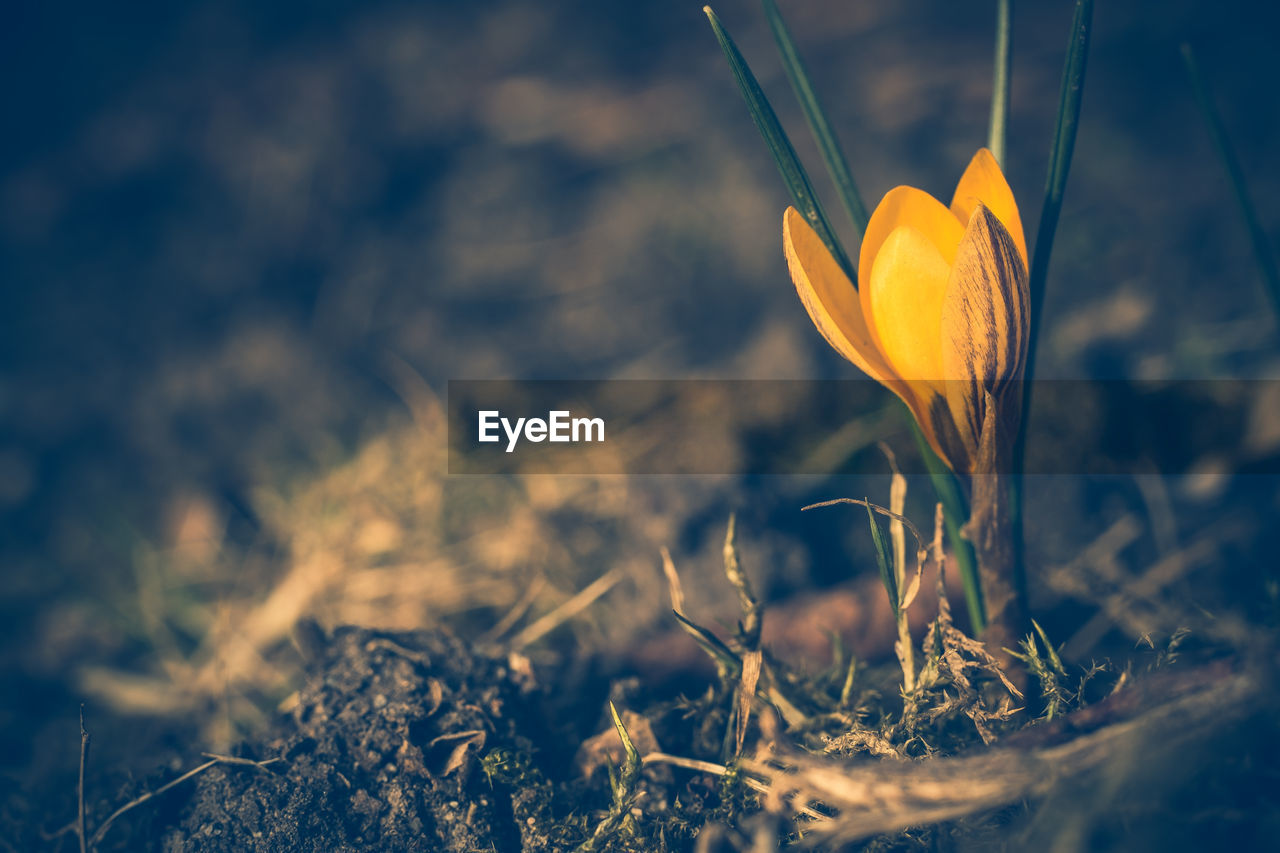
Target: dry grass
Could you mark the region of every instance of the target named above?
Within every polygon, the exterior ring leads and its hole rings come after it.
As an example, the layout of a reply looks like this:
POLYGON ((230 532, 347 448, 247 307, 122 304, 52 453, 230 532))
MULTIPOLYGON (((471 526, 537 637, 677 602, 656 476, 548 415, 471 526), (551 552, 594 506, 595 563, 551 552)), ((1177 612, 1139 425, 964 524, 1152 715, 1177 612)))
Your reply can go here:
POLYGON ((1007 804, 1041 798, 1065 782, 1078 786, 1114 768, 1122 774, 1147 751, 1159 753, 1216 731, 1251 712, 1259 687, 1252 675, 1234 674, 1204 682, 1188 694, 1166 697, 1135 715, 1063 742, 1048 745, 996 747, 957 757, 938 756, 918 761, 847 762, 792 750, 750 759, 742 765, 762 782, 765 806, 786 815, 801 814, 811 820, 799 823, 809 843, 842 843, 981 814, 1007 804))

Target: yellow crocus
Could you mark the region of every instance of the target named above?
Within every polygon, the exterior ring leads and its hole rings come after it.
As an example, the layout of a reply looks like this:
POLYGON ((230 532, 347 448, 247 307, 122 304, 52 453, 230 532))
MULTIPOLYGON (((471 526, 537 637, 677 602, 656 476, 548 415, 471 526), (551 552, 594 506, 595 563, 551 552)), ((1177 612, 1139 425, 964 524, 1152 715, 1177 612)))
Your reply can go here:
POLYGON ((1025 238, 1015 198, 992 154, 984 147, 975 154, 958 184, 949 208, 920 189, 900 185, 886 194, 869 220, 861 246, 857 289, 813 229, 793 207, 784 214, 784 242, 789 268, 800 298, 815 325, 834 348, 872 378, 887 386, 907 404, 933 449, 953 470, 963 474, 993 472, 992 441, 1005 446, 1016 429, 1028 336, 1029 300, 1025 238))

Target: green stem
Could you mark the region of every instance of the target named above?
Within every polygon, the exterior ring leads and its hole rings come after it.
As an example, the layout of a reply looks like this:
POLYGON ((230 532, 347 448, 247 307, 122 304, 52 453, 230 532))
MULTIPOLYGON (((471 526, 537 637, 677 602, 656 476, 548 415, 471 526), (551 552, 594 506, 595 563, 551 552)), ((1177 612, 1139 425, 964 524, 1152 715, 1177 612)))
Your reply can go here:
POLYGON ((986 613, 973 544, 961 535, 961 529, 969 519, 969 508, 955 476, 929 445, 914 417, 908 411, 907 418, 936 494, 944 509, 944 522, 948 541, 962 581, 972 634, 977 637, 986 628, 986 613))
POLYGON ((1012 50, 1011 46, 1012 30, 1012 0, 997 0, 996 37, 994 60, 993 90, 988 137, 988 147, 1001 169, 1005 168, 1007 136, 1007 123, 1010 103, 1012 50))

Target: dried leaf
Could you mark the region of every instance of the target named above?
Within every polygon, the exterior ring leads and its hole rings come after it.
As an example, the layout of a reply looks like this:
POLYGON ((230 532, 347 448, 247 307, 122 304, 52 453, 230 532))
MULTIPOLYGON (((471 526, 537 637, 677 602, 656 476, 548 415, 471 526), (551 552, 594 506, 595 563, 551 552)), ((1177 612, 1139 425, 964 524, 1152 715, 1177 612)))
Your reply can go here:
POLYGON ((483 749, 486 741, 486 733, 482 730, 469 730, 442 735, 429 742, 426 749, 428 766, 435 776, 447 776, 459 768, 465 763, 468 752, 473 749, 478 752, 483 749), (443 753, 446 757, 442 763, 438 759, 443 753))
POLYGON ((742 669, 738 691, 737 718, 735 734, 735 755, 741 754, 751 713, 754 697, 762 669, 763 653, 758 649, 744 655, 742 662, 742 669))

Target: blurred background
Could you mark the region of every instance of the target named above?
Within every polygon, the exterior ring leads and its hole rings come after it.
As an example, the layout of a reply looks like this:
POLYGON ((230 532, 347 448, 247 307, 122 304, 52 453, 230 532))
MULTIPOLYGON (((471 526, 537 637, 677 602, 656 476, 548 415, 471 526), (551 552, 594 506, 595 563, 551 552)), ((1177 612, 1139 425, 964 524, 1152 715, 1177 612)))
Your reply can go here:
MULTIPOLYGON (((734 617, 717 556, 728 512, 737 511, 743 561, 772 599, 828 587, 871 569, 865 531, 837 512, 798 514, 801 504, 842 495, 887 500, 888 479, 448 478, 441 408, 446 380, 496 378, 846 378, 856 373, 822 342, 793 293, 780 246, 785 190, 738 94, 698 2, 221 2, 26 5, 9 11, 0 41, 6 131, 0 138, 0 760, 12 777, 74 779, 80 701, 112 732, 140 732, 179 715, 210 746, 244 736, 291 688, 296 674, 287 637, 298 618, 403 628, 448 624, 473 636, 526 624, 612 571, 613 588, 547 641, 603 655, 665 628, 669 608, 657 550, 667 545, 685 580, 689 610, 709 624, 734 617)), ((1177 49, 1193 44, 1274 246, 1279 215, 1276 12, 1262 2, 1099 3, 1080 131, 1048 285, 1041 377, 1103 380, 1264 379, 1280 375, 1277 329, 1231 189, 1197 110, 1177 49)), ((1192 477, 1044 478, 1029 485, 1028 527, 1041 607, 1059 616, 1051 631, 1084 658, 1104 640, 1171 631, 1211 604, 1259 625, 1275 615, 1275 481, 1239 473, 1280 447, 1275 398, 1239 400, 1242 427, 1192 477)), ((870 205, 901 182, 947 198, 988 126, 994 3, 804 1, 781 4, 870 205)), ((1017 3, 1008 176, 1034 235, 1072 3, 1017 3)), ((822 174, 757 2, 716 4, 817 178, 822 174)), ((868 421, 849 446, 913 450, 887 395, 868 394, 868 421)), ((101 758, 145 770, 157 760, 124 735, 101 758)), ((1048 435, 1057 419, 1089 419, 1123 434, 1125 419, 1087 408, 1040 415, 1048 435)), ((911 485, 911 511, 926 528, 933 513, 926 483, 911 485)), ((826 207, 851 246, 855 239, 824 179, 826 207)), ((735 424, 722 423, 722 442, 741 440, 735 424)))

